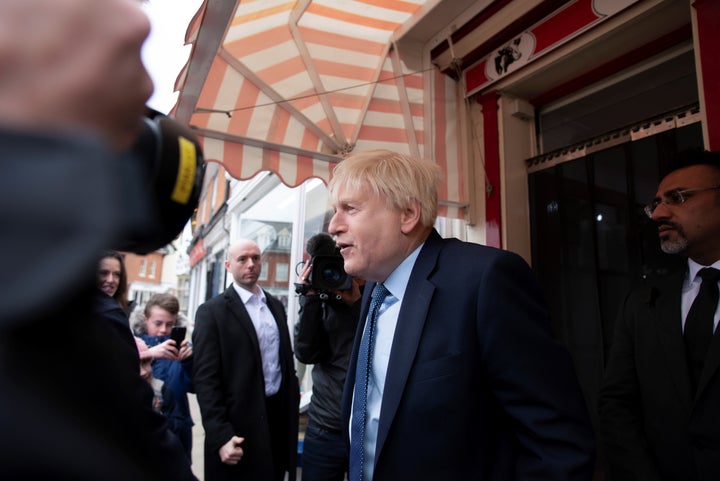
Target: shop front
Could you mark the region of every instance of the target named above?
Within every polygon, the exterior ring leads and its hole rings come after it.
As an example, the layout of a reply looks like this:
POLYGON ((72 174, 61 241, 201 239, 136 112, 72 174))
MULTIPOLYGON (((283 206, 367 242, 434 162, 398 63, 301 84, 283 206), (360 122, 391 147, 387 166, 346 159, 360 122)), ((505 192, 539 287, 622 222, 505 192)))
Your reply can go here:
POLYGON ((592 416, 619 305, 630 287, 676 267, 677 260, 660 252, 655 227, 641 209, 654 195, 660 173, 674 153, 691 148, 720 149, 719 102, 720 74, 711 57, 719 42, 720 14, 717 2, 681 0, 579 0, 571 1, 487 1, 471 15, 455 18, 430 47, 432 63, 463 85, 468 109, 468 141, 471 202, 469 209, 484 228, 486 243, 518 252, 530 261, 546 292, 552 310, 556 335, 570 348, 592 416))

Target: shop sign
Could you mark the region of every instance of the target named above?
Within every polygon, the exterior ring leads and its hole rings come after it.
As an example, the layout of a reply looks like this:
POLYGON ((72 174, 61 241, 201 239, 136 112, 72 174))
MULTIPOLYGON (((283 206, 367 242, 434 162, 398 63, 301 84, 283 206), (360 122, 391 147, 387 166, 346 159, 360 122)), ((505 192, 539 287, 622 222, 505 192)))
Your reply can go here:
POLYGON ((464 71, 467 97, 485 88, 514 71, 531 62, 599 24, 638 1, 639 0, 576 0, 556 11, 493 52, 474 64, 464 71))
POLYGON ((194 245, 189 254, 189 264, 191 268, 196 264, 205 256, 207 252, 206 248, 202 239, 194 245))

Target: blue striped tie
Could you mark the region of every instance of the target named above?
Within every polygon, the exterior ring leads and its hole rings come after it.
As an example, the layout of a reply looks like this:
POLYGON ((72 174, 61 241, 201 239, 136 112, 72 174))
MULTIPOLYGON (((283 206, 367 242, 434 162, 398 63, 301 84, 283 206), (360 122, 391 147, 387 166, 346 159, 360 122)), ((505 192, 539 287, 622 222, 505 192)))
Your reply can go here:
POLYGON ((363 467, 364 463, 364 444, 367 408, 367 398, 368 384, 371 367, 372 355, 374 347, 375 326, 379 309, 389 292, 382 283, 376 284, 371 296, 371 303, 367 320, 359 349, 355 381, 351 431, 350 464, 349 481, 362 481, 364 477, 363 467))

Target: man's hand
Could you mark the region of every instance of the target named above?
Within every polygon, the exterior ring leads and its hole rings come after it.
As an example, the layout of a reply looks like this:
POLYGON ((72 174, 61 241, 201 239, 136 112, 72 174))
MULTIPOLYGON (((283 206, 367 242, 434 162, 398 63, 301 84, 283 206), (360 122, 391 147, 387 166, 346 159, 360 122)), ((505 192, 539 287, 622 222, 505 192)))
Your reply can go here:
POLYGON ((301 292, 305 295, 314 295, 315 291, 309 287, 309 284, 308 279, 312 271, 312 265, 310 259, 304 263, 302 270, 298 276, 296 284, 304 285, 308 286, 304 291, 298 291, 296 288, 296 292, 301 292))
POLYGON ((219 449, 219 455, 223 464, 233 465, 237 464, 242 458, 244 453, 240 445, 244 442, 244 438, 236 436, 233 436, 228 442, 219 449))

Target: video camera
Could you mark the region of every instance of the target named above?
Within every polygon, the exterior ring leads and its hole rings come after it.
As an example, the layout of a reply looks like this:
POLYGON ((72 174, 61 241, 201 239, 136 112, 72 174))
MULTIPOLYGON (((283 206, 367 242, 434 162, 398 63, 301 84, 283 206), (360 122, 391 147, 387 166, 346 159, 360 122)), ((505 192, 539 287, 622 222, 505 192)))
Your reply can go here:
POLYGON ((323 255, 315 256, 312 260, 313 265, 309 279, 310 284, 314 289, 319 291, 346 290, 351 288, 351 278, 344 270, 344 260, 340 254, 334 254, 332 255, 323 255))
POLYGON ((308 284, 295 284, 296 293, 304 295, 310 290, 314 290, 325 296, 330 291, 340 291, 350 289, 352 285, 352 278, 344 270, 344 260, 331 236, 325 233, 319 233, 310 238, 307 243, 306 250, 311 257, 312 268, 308 279, 308 284))

